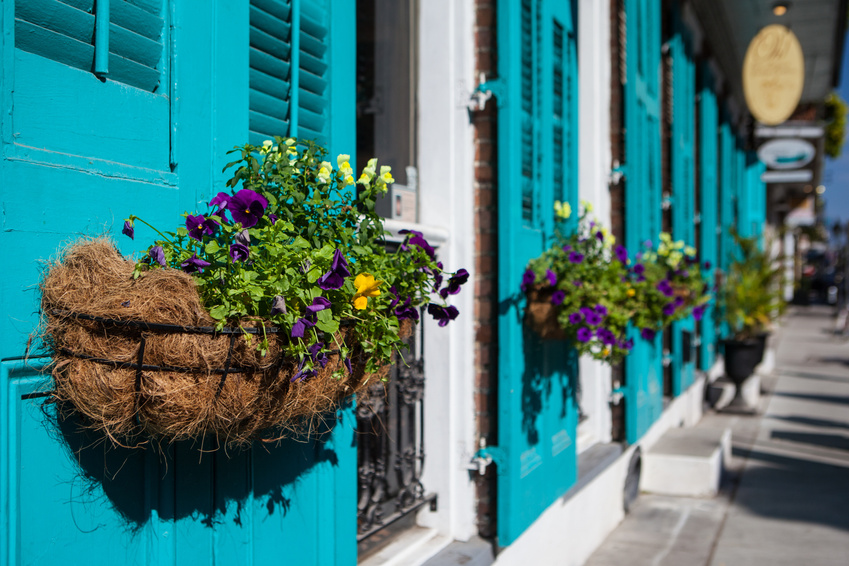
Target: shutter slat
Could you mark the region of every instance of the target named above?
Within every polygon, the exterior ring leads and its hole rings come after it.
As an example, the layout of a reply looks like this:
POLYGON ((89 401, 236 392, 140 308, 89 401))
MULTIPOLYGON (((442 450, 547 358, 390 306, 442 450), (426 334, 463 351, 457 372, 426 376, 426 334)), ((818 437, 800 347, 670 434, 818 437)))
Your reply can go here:
POLYGON ((109 44, 110 52, 150 68, 155 69, 160 60, 162 53, 162 44, 157 41, 154 41, 117 25, 110 24, 110 39, 109 44))
POLYGON ((301 52, 305 52, 317 58, 323 58, 326 51, 326 45, 320 40, 302 31, 299 36, 300 38, 300 46, 301 52))
POLYGON ((274 0, 251 0, 251 6, 256 6, 264 12, 273 16, 279 20, 286 22, 290 22, 290 6, 288 1, 274 0))
POLYGON ((282 38, 288 38, 290 34, 290 22, 279 19, 272 15, 260 9, 253 5, 250 6, 250 24, 252 29, 259 29, 274 37, 282 38))
POLYGON ((271 76, 252 68, 249 75, 249 83, 252 91, 260 92, 283 100, 287 100, 289 95, 290 86, 288 82, 271 76))
POLYGON ((138 63, 134 61, 120 56, 114 53, 109 53, 109 72, 108 79, 149 91, 153 92, 159 83, 160 79, 160 71, 138 63))
POLYGON ((162 0, 125 0, 127 3, 139 8, 151 14, 158 15, 162 15, 162 0))
POLYGON ((21 20, 15 20, 15 39, 16 47, 24 51, 31 53, 83 70, 90 71, 93 63, 94 47, 89 44, 21 20))
POLYGON ((324 40, 327 34, 327 30, 325 26, 318 21, 315 21, 307 17, 302 17, 301 19, 300 26, 301 32, 307 34, 311 37, 324 43, 324 40))
POLYGON ((300 105, 298 116, 298 129, 305 128, 313 131, 320 132, 324 130, 325 119, 323 115, 311 111, 300 105))
POLYGON ((301 69, 308 71, 316 76, 323 77, 327 69, 327 64, 321 59, 312 56, 302 51, 300 54, 300 65, 301 69))
POLYGON ((42 28, 71 38, 86 43, 93 42, 94 26, 94 15, 55 0, 31 0, 27 2, 18 2, 15 7, 16 11, 15 16, 17 20, 24 21, 42 28))
MULTIPOLYGON (((264 141, 269 139, 273 139, 273 136, 262 132, 256 132, 252 130, 249 130, 248 141, 251 144, 257 146, 261 146, 264 141)), ((288 123, 286 123, 286 131, 288 131, 288 123)))
POLYGON ((327 83, 326 79, 315 75, 302 68, 299 73, 299 81, 300 89, 319 94, 324 93, 327 83))
POLYGON ((110 7, 110 23, 131 31, 148 39, 161 43, 164 26, 164 19, 159 15, 153 14, 129 3, 125 1, 120 1, 112 0, 110 7))
POLYGON ((322 23, 326 21, 326 16, 328 9, 326 0, 311 0, 307 2, 302 2, 300 7, 302 20, 302 24, 304 19, 309 19, 315 22, 322 23))
POLYGON ((263 133, 266 139, 277 135, 284 136, 288 134, 288 122, 250 110, 249 115, 249 128, 254 131, 263 133))
POLYGON ((279 60, 256 49, 251 48, 249 55, 250 67, 271 76, 282 80, 288 78, 289 74, 289 61, 279 60))
POLYGON ((252 88, 250 91, 250 110, 278 119, 283 120, 288 116, 288 102, 279 98, 260 92, 252 88))
POLYGON ((326 145, 327 141, 327 137, 324 133, 319 131, 315 131, 305 127, 299 126, 298 137, 309 140, 314 140, 320 145, 326 145))
POLYGON ((299 92, 299 106, 320 114, 324 112, 327 104, 326 98, 308 91, 301 89, 299 92))
POLYGON ((285 40, 280 38, 284 36, 273 36, 257 28, 252 28, 250 34, 250 46, 279 59, 284 59, 288 60, 290 52, 290 44, 285 40))
MULTIPOLYGON (((61 0, 61 2, 65 4, 73 7, 88 13, 93 14, 94 6, 94 0, 61 0)), ((19 11, 20 4, 16 7, 16 11, 19 11)))

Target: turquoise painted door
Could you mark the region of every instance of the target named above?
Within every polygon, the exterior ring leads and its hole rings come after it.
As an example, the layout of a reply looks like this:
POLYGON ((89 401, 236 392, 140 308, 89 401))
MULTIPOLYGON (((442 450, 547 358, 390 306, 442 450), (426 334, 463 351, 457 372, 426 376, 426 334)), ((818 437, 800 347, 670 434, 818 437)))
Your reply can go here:
MULTIPOLYGON (((717 233, 719 229, 718 208, 718 188, 717 175, 719 170, 718 147, 718 108, 713 78, 707 63, 702 63, 699 70, 701 77, 699 112, 700 208, 700 238, 699 255, 704 276, 712 287, 714 283, 718 260, 717 233)), ((717 335, 714 300, 709 304, 700 323, 701 349, 701 370, 706 371, 710 370, 715 360, 717 335)))
MULTIPOLYGON (((625 234, 626 246, 631 252, 641 249, 644 241, 651 240, 656 245, 661 226, 661 145, 659 83, 661 46, 660 37, 660 0, 626 0, 625 7, 627 25, 626 40, 625 128, 625 234)), ((631 443, 636 442, 660 415, 663 407, 662 346, 660 334, 654 341, 643 340, 636 329, 631 329, 635 346, 625 363, 625 381, 624 388, 626 439, 631 443)))
POLYGON ((522 308, 514 302, 527 261, 541 253, 553 231, 553 200, 568 200, 577 211, 576 88, 575 38, 569 2, 550 0, 500 0, 498 6, 499 81, 502 87, 499 98, 499 220, 499 299, 505 310, 499 320, 499 342, 498 447, 495 451, 498 468, 498 544, 510 545, 537 517, 576 481, 576 442, 577 415, 574 392, 578 376, 575 353, 562 341, 542 341, 522 327, 522 308))
MULTIPOLYGON (((682 240, 690 246, 695 242, 695 163, 694 144, 695 140, 696 78, 692 52, 692 40, 676 6, 673 14, 674 30, 668 44, 672 61, 672 122, 671 127, 672 141, 671 145, 672 189, 671 207, 672 211, 672 235, 674 240, 682 240)), ((677 396, 691 385, 694 379, 695 357, 693 349, 694 320, 689 317, 672 325, 672 350, 671 354, 672 374, 672 394, 677 396)))
POLYGON ((257 135, 294 132, 328 141, 333 151, 354 148, 354 71, 353 0, 209 2, 203 9, 173 0, 94 1, 90 0, 18 0, 2 3, 2 84, 0 194, 4 215, 0 243, 8 251, 0 305, 0 564, 61 564, 83 556, 86 564, 177 564, 252 563, 349 564, 356 563, 356 452, 351 409, 341 411, 332 433, 323 441, 258 447, 238 453, 204 452, 185 444, 172 445, 160 456, 150 450, 108 449, 97 436, 79 431, 77 420, 57 418, 58 407, 32 395, 49 388, 49 380, 40 371, 44 358, 23 358, 29 334, 37 325, 39 261, 52 257, 61 245, 83 234, 111 233, 127 253, 143 248, 153 235, 138 225, 134 242, 119 235, 122 220, 132 212, 159 226, 176 226, 183 210, 192 210, 224 186, 225 151, 257 135), (257 127, 264 112, 281 121, 257 127))

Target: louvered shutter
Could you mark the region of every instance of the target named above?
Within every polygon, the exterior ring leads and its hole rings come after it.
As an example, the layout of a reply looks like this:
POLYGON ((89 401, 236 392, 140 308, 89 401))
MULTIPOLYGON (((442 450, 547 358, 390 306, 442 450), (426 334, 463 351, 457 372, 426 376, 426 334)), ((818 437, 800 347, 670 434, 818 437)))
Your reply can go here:
MULTIPOLYGON (((694 175, 695 107, 695 66, 693 61, 691 36, 683 21, 679 8, 675 6, 673 10, 673 35, 669 41, 672 73, 671 171, 672 175, 672 234, 674 239, 683 241, 691 246, 695 241, 695 179, 694 175)), ((689 318, 673 323, 670 329, 672 340, 672 385, 672 393, 675 397, 686 390, 694 381, 694 357, 691 345, 695 322, 689 318)))
MULTIPOLYGON (((661 184, 662 180, 659 82, 661 49, 660 32, 660 0, 625 0, 625 69, 626 81, 624 87, 625 139, 625 245, 633 253, 640 249, 644 240, 656 240, 661 227, 661 184)), ((626 438, 629 443, 635 443, 658 418, 663 410, 662 354, 661 334, 652 342, 641 339, 637 329, 631 329, 635 346, 625 361, 624 390, 626 438)))
POLYGON ((296 3, 292 0, 251 0, 250 33, 250 142, 257 144, 276 135, 312 139, 323 145, 327 145, 329 138, 328 107, 329 68, 327 63, 329 9, 328 0, 317 0, 296 3))
MULTIPOLYGON (((553 201, 568 200, 577 211, 576 82, 575 39, 570 2, 547 0, 498 1, 498 27, 499 73, 502 89, 498 99, 499 111, 499 300, 508 301, 516 294, 527 261, 541 253, 554 229, 553 201)), ((514 310, 499 318, 499 422, 498 447, 492 450, 498 466, 498 544, 509 545, 576 480, 576 448, 577 410, 573 394, 578 376, 575 353, 563 342, 543 341, 524 330, 514 310)))
MULTIPOLYGON (((699 227, 701 233, 699 255, 702 262, 703 273, 712 287, 718 260, 717 246, 718 208, 718 185, 717 181, 718 165, 718 108, 713 78, 706 62, 700 65, 701 81, 699 112, 699 133, 700 213, 701 221, 699 227)), ((716 333, 714 307, 714 300, 709 305, 700 323, 702 371, 708 371, 712 367, 716 351, 716 333)))
MULTIPOLYGON (((15 0, 15 43, 17 48, 85 71, 93 71, 95 58, 95 30, 96 22, 94 0, 15 0)), ((152 92, 156 90, 161 81, 164 38, 164 6, 162 0, 112 0, 106 14, 108 29, 108 71, 103 75, 108 79, 152 92)))

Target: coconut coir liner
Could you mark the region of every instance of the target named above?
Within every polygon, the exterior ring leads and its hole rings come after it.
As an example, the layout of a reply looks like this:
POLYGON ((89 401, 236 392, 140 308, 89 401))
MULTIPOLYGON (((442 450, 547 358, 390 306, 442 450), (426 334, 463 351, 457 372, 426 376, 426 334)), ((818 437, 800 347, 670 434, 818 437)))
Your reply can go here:
MULTIPOLYGON (((122 257, 110 240, 102 238, 74 243, 46 270, 41 286, 45 343, 52 352, 56 399, 71 402, 88 426, 100 431, 117 444, 135 444, 147 438, 170 441, 216 436, 227 445, 245 445, 255 438, 274 440, 291 436, 298 436, 322 429, 323 422, 345 397, 355 393, 366 394, 369 385, 386 375, 365 374, 365 354, 352 348, 353 373, 348 373, 339 354, 330 354, 326 368, 316 367, 316 376, 294 383, 290 381, 297 369, 296 361, 280 356, 287 337, 269 333, 269 352, 264 358, 256 351, 258 336, 237 335, 230 352, 230 335, 170 333, 120 327, 70 316, 69 312, 112 320, 213 327, 215 322, 202 306, 192 277, 175 269, 153 269, 133 281, 134 263, 122 257), (138 363, 142 336, 144 340, 143 365, 193 369, 189 371, 143 370, 119 366, 138 363), (109 366, 80 356, 115 362, 109 366), (228 363, 233 372, 223 377, 221 371, 228 363), (341 380, 331 374, 343 368, 341 380)), ((341 330, 336 340, 356 344, 356 329, 341 330)), ((260 320, 243 320, 241 326, 259 328, 260 320)))

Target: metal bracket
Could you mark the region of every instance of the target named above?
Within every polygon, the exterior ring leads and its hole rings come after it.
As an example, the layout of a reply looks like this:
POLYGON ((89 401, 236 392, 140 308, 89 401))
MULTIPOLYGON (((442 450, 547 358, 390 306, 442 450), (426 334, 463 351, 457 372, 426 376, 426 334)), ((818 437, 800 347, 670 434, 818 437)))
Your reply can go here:
POLYGON ((622 179, 626 177, 626 167, 619 164, 618 160, 614 162, 614 166, 610 173, 608 177, 608 185, 618 185, 622 179))
POLYGON ((497 475, 504 475, 506 471, 506 455, 503 450, 496 446, 487 446, 485 438, 481 438, 478 451, 476 452, 467 466, 467 470, 476 471, 481 475, 485 474, 486 469, 490 464, 495 463, 497 467, 497 475))
POLYGON ((487 101, 495 96, 497 107, 503 107, 506 103, 506 84, 504 80, 500 78, 485 80, 485 74, 481 73, 479 77, 479 83, 471 95, 467 106, 470 111, 479 111, 484 109, 487 101))
POLYGON ((614 387, 609 396, 609 401, 611 404, 618 405, 623 399, 626 395, 626 392, 624 388, 620 386, 614 387))

